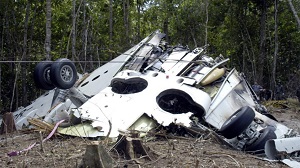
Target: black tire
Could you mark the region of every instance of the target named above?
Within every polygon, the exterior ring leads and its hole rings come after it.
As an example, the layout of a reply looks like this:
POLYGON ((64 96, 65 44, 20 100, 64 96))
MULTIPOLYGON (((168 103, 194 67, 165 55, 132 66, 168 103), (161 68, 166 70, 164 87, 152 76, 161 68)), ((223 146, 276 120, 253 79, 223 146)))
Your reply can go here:
POLYGON ((230 139, 235 137, 239 135, 250 125, 253 120, 255 116, 253 109, 248 106, 244 106, 246 107, 243 107, 238 110, 226 120, 219 131, 221 135, 223 135, 225 138, 230 139))
POLYGON ((251 145, 247 145, 245 148, 245 151, 255 153, 257 154, 265 152, 264 151, 265 144, 268 140, 272 139, 276 139, 277 137, 274 131, 271 127, 268 127, 259 131, 260 133, 260 134, 257 140, 255 141, 251 145))
POLYGON ((52 61, 42 61, 37 64, 34 70, 33 76, 35 84, 38 88, 45 90, 51 90, 55 88, 55 87, 51 81, 50 76, 50 70, 52 63, 52 61))
POLYGON ((77 73, 76 68, 73 62, 72 63, 69 59, 63 58, 56 60, 52 65, 50 71, 50 78, 52 82, 57 88, 64 89, 68 89, 72 87, 75 83, 77 79, 77 73))
POLYGON ((169 112, 173 114, 178 114, 190 112, 194 113, 196 117, 202 118, 205 112, 202 106, 199 105, 193 101, 192 97, 183 91, 176 89, 169 89, 162 92, 156 97, 156 101, 159 107, 165 111, 169 112))

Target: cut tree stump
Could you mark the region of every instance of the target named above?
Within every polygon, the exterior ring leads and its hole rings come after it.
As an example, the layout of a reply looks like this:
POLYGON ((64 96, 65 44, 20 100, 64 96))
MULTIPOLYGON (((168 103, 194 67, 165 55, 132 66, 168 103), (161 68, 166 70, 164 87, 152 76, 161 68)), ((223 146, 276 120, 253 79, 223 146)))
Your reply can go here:
POLYGON ((113 159, 104 148, 98 141, 93 141, 91 144, 87 145, 86 151, 82 161, 82 167, 86 167, 105 168, 112 168, 114 164, 114 160, 113 159))
POLYGON ((119 152, 117 153, 123 154, 127 160, 133 160, 141 158, 144 158, 151 161, 152 159, 156 157, 150 152, 149 154, 149 149, 144 146, 139 137, 139 135, 137 132, 133 131, 130 131, 120 136, 118 142, 114 145, 113 149, 114 149, 119 152))
POLYGON ((12 112, 8 112, 3 115, 3 119, 1 125, 0 134, 10 133, 16 131, 16 128, 14 120, 13 114, 12 112))

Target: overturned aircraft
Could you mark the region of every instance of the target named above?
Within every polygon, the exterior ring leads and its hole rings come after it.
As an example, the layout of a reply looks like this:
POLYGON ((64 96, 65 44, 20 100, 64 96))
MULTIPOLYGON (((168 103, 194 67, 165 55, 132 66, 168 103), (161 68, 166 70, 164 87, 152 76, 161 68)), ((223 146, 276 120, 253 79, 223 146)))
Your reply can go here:
POLYGON ((168 46, 164 39, 165 34, 155 31, 138 44, 119 56, 90 73, 82 75, 77 74, 74 64, 66 58, 59 59, 53 62, 39 62, 34 71, 34 79, 38 87, 48 91, 29 105, 14 112, 14 117, 17 129, 26 128, 30 126, 28 119, 33 118, 41 118, 46 122, 54 124, 63 119, 66 121, 59 125, 58 133, 69 135, 87 137, 97 137, 102 136, 117 137, 120 130, 137 130, 146 132, 159 125, 167 126, 172 123, 179 123, 187 127, 196 127, 204 129, 210 129, 217 133, 227 144, 238 150, 256 153, 265 153, 268 158, 274 160, 280 160, 291 166, 300 166, 298 162, 289 158, 297 157, 300 147, 297 143, 300 139, 295 131, 278 122, 258 101, 257 97, 242 73, 240 73, 235 69, 229 69, 225 64, 230 60, 220 56, 214 59, 205 53, 205 47, 201 47, 190 50, 186 47, 180 46, 168 46))

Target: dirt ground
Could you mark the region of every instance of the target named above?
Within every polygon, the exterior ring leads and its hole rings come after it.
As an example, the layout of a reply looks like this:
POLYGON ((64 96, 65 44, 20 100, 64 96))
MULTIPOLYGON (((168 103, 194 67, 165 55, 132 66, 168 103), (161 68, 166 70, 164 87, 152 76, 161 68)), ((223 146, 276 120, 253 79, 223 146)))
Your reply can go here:
MULTIPOLYGON (((100 141, 108 152, 110 156, 114 159, 114 167, 200 167, 210 167, 214 168, 221 167, 269 167, 282 168, 289 167, 281 163, 268 161, 261 157, 234 150, 221 143, 213 136, 208 136, 208 138, 177 137, 175 138, 160 138, 148 136, 142 140, 144 147, 151 153, 151 157, 142 157, 128 160, 124 159, 123 155, 112 150, 113 143, 108 143, 105 141, 100 141)), ((83 158, 85 154, 87 145, 96 140, 77 137, 71 137, 63 135, 56 135, 46 141, 41 145, 39 144, 41 137, 46 138, 47 133, 30 130, 28 131, 20 131, 4 135, 0 135, 0 167, 14 167, 23 168, 28 167, 32 168, 37 167, 54 167, 58 168, 65 167, 80 167, 83 158), (19 151, 24 149, 36 142, 38 143, 31 150, 24 152, 19 155, 10 157, 6 154, 13 151, 19 151)), ((297 102, 281 101, 283 102, 266 102, 266 105, 272 115, 276 117, 278 121, 296 130, 300 131, 300 104, 297 102)))

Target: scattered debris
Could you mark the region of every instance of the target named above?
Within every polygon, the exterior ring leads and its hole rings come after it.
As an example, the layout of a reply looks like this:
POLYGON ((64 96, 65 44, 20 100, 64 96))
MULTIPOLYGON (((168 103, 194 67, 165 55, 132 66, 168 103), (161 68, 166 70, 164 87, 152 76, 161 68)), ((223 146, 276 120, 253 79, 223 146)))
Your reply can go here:
MULTIPOLYGON (((229 60, 220 55, 214 59, 206 54, 206 46, 198 47, 193 50, 182 46, 169 46, 164 40, 165 34, 155 31, 138 44, 108 63, 100 67, 88 75, 81 76, 76 84, 77 72, 73 62, 65 58, 59 59, 54 62, 41 62, 36 66, 34 80, 40 88, 49 91, 26 108, 21 108, 14 113, 16 128, 20 129, 35 125, 41 130, 49 130, 48 126, 40 123, 35 120, 27 120, 33 118, 43 118, 46 123, 56 124, 63 118, 65 123, 60 122, 58 132, 67 135, 94 138, 100 137, 115 138, 122 135, 114 149, 125 154, 125 158, 139 162, 135 159, 141 157, 153 160, 139 138, 161 126, 165 132, 155 132, 156 135, 162 135, 166 137, 177 137, 186 138, 190 136, 207 138, 212 136, 233 149, 256 154, 263 154, 269 152, 270 148, 265 148, 266 143, 274 139, 288 142, 289 138, 300 139, 297 132, 278 122, 259 101, 257 96, 247 81, 243 73, 239 73, 235 68, 231 69, 225 65, 229 60), (135 130, 144 134, 134 134, 135 130)), ((291 153, 288 157, 298 157, 298 154, 291 153)), ((236 167, 241 165, 233 159, 236 167)), ((98 145, 95 152, 100 153, 98 145)), ((97 165, 102 166, 101 160, 97 165)), ((175 146, 170 143, 175 151, 175 146)))
MULTIPOLYGON (((22 153, 27 151, 31 149, 38 144, 37 143, 36 141, 35 143, 34 143, 29 146, 28 147, 28 148, 18 151, 13 151, 8 153, 7 155, 10 156, 16 156, 21 154, 22 153)), ((45 139, 41 140, 41 143, 45 142, 47 140, 53 136, 60 123, 61 123, 65 120, 62 120, 60 121, 56 124, 51 132, 45 139)))
POLYGON ((36 118, 30 118, 32 119, 28 119, 28 121, 33 127, 34 125, 34 129, 37 131, 41 131, 49 134, 54 128, 54 125, 48 123, 36 118))

